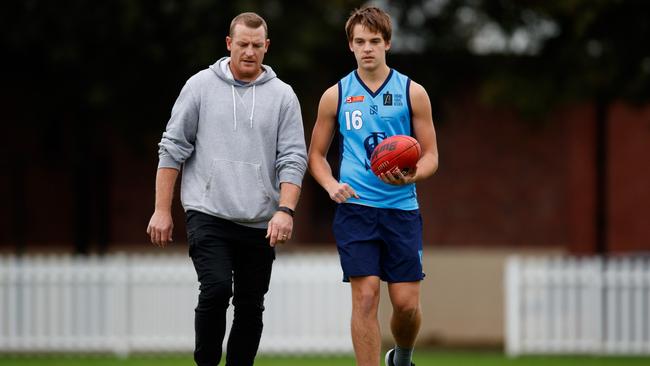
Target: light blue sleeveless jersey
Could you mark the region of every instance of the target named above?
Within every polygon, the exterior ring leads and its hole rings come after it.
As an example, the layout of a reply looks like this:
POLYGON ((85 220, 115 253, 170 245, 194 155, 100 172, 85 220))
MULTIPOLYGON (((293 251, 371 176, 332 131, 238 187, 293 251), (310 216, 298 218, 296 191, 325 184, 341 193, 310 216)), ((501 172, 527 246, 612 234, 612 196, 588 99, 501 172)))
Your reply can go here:
POLYGON ((391 68, 388 78, 374 94, 364 83, 355 70, 338 82, 339 100, 337 115, 340 143, 340 159, 339 182, 349 184, 361 198, 350 198, 347 202, 379 208, 388 208, 406 210, 414 210, 418 208, 415 184, 395 186, 384 183, 370 170, 370 157, 374 147, 387 137, 399 134, 413 136, 409 90, 410 79, 391 68))

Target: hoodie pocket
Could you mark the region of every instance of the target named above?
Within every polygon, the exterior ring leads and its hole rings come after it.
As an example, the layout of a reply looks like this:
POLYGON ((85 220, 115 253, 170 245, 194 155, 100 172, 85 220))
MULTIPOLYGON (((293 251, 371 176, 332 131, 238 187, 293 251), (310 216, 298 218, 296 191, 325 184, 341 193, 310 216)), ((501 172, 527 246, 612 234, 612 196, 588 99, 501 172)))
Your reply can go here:
POLYGON ((273 211, 271 196, 263 184, 260 164, 219 159, 214 159, 210 171, 210 175, 204 191, 204 204, 206 208, 218 214, 235 221, 259 221, 268 218, 273 211))

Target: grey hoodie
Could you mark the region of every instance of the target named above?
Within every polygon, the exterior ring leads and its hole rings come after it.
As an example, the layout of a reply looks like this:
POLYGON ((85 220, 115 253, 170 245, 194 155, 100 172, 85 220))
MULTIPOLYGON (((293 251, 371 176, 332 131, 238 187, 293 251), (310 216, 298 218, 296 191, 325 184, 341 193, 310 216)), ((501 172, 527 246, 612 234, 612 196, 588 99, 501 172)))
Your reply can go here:
POLYGON ((159 168, 165 167, 179 169, 183 166, 181 189, 181 200, 185 210, 194 210, 256 228, 265 228, 278 207, 280 182, 288 182, 300 186, 307 166, 304 134, 300 107, 296 96, 291 87, 280 80, 269 66, 263 65, 264 72, 253 82, 243 85, 235 81, 228 66, 230 58, 224 57, 208 68, 192 76, 183 87, 172 109, 171 117, 159 145, 159 168))

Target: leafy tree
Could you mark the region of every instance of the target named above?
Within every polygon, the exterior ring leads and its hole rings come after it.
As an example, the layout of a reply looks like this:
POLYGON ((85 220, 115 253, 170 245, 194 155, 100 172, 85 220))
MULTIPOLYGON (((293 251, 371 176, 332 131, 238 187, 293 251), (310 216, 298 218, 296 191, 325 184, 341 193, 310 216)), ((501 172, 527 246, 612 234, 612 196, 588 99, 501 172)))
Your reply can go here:
POLYGON ((243 11, 257 11, 269 22, 272 47, 267 59, 281 77, 297 88, 310 91, 306 96, 315 95, 323 83, 333 83, 338 63, 331 63, 344 53, 341 23, 352 8, 359 5, 360 1, 296 2, 282 0, 225 2, 200 0, 117 1, 84 1, 80 0, 48 1, 28 0, 4 2, 0 6, 0 41, 6 56, 0 86, 8 123, 8 135, 30 137, 26 139, 13 139, 3 146, 11 160, 6 163, 12 200, 12 239, 19 248, 24 248, 28 211, 35 208, 26 206, 25 172, 27 163, 67 172, 71 178, 70 189, 74 197, 73 209, 75 253, 89 253, 91 243, 97 243, 101 252, 109 241, 109 208, 113 136, 130 142, 129 147, 136 156, 149 156, 169 115, 172 104, 186 79, 227 53, 225 40, 232 17, 243 11))
MULTIPOLYGON (((592 101, 596 109, 595 121, 596 131, 596 238, 595 251, 606 254, 606 200, 606 117, 610 105, 614 100, 623 99, 633 102, 647 101, 650 96, 650 48, 647 44, 650 37, 650 3, 638 0, 581 0, 559 1, 525 0, 409 0, 388 2, 395 8, 405 35, 419 36, 423 47, 415 51, 430 58, 434 56, 451 61, 447 65, 461 65, 455 69, 464 71, 462 75, 478 83, 484 100, 491 103, 513 106, 528 117, 538 117, 559 104, 577 101, 592 101)), ((437 79, 440 84, 450 85, 459 81, 448 78, 451 68, 437 79)))

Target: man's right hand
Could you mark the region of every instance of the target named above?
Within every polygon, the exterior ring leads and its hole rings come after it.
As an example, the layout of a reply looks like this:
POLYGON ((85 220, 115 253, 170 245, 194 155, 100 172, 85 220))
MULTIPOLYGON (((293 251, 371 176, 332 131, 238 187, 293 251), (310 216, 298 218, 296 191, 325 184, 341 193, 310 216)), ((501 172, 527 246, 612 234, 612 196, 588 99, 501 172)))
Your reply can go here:
POLYGON ((351 186, 346 183, 338 183, 327 188, 327 190, 329 195, 332 200, 338 203, 343 203, 347 201, 350 197, 354 197, 358 199, 359 197, 351 186))
POLYGON ((153 244, 160 247, 164 247, 172 241, 173 223, 171 212, 165 211, 160 211, 156 210, 151 218, 147 229, 147 233, 150 237, 153 244))

